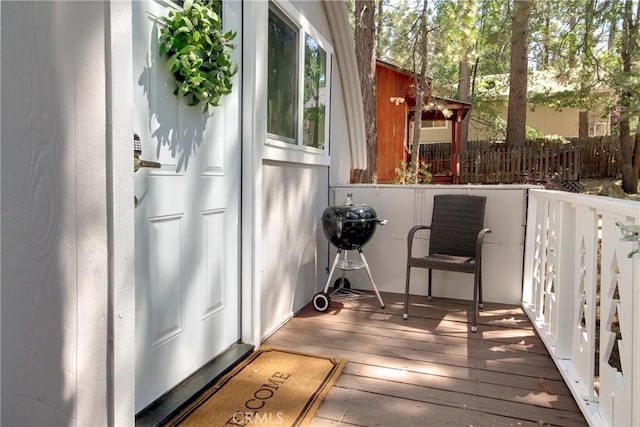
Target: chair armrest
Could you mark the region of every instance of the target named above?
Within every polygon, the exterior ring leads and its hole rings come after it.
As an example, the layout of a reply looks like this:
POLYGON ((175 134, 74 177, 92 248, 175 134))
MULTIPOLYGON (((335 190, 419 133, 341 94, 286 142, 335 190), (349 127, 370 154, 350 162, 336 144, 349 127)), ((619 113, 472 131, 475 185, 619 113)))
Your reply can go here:
POLYGON ((491 229, 487 228, 481 230, 478 234, 476 245, 476 256, 477 264, 479 265, 481 261, 482 247, 485 235, 489 233, 491 233, 491 229))
POLYGON ((420 230, 430 230, 432 226, 428 225, 416 225, 409 230, 407 238, 407 246, 408 252, 407 252, 409 259, 411 256, 412 250, 412 246, 415 233, 420 230))

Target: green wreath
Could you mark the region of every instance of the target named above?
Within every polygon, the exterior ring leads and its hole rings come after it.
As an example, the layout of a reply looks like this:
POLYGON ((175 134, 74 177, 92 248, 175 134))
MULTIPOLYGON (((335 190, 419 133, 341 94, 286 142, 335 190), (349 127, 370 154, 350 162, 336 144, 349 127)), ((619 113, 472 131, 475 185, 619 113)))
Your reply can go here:
POLYGON ((167 17, 161 18, 165 25, 160 28, 159 51, 161 56, 168 55, 167 69, 174 74, 176 81, 175 95, 188 98, 188 104, 194 106, 203 101, 205 110, 210 106, 219 106, 222 96, 232 93, 232 77, 238 69, 231 59, 231 53, 235 47, 231 42, 237 34, 231 31, 223 33, 221 14, 221 1, 185 0, 182 10, 172 10, 167 17))

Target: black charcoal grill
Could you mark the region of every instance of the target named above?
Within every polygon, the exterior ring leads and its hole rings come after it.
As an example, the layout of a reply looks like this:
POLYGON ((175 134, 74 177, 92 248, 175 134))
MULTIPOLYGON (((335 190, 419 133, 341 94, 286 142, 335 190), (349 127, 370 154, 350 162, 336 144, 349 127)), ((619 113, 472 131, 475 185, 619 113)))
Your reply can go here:
POLYGON ((384 308, 384 303, 373 280, 369 267, 363 252, 362 248, 374 235, 377 225, 384 225, 388 221, 378 219, 376 211, 372 207, 365 204, 354 204, 350 193, 344 205, 329 206, 324 211, 322 217, 323 231, 326 237, 338 250, 328 279, 324 290, 314 295, 313 302, 314 308, 318 311, 323 312, 327 310, 331 303, 331 298, 338 299, 371 297, 371 295, 357 290, 352 290, 349 281, 345 277, 345 271, 354 270, 365 268, 367 272, 373 288, 382 308, 384 308), (331 280, 337 267, 342 273, 334 284, 334 291, 330 294, 328 293, 331 280), (348 258, 348 251, 357 250, 360 256, 360 260, 348 258))
POLYGON ((372 237, 379 222, 376 212, 373 208, 367 205, 355 205, 334 206, 327 207, 323 213, 322 220, 324 233, 327 239, 335 246, 340 249, 347 250, 355 250, 365 245, 372 237))

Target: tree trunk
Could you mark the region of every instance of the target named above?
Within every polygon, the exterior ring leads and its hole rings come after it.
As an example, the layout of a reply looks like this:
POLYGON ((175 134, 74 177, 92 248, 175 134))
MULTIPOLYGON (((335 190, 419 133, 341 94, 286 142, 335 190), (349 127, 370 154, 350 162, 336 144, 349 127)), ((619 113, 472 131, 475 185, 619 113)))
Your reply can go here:
POLYGON ((620 135, 621 155, 622 188, 625 193, 630 194, 637 194, 638 176, 635 172, 632 162, 634 156, 635 140, 634 136, 628 135, 620 135))
POLYGON ((513 12, 512 23, 511 46, 510 77, 509 103, 508 108, 506 141, 509 146, 519 146, 524 145, 525 137, 527 102, 527 71, 528 65, 527 54, 528 50, 527 46, 529 17, 531 8, 531 0, 516 0, 513 12))
POLYGON ((622 118, 620 121, 620 156, 622 180, 622 188, 625 193, 630 194, 637 194, 638 190, 638 183, 640 168, 640 139, 638 136, 630 135, 629 118, 622 118))
MULTIPOLYGON (((462 41, 461 46, 464 48, 460 62, 458 86, 458 99, 467 102, 471 101, 471 69, 470 58, 476 48, 478 39, 474 36, 462 41)), ((475 0, 466 0, 460 17, 465 21, 474 21, 477 14, 477 5, 475 0)), ((460 140, 462 151, 466 150, 469 130, 469 115, 466 115, 461 124, 460 140)), ((451 125, 455 125, 454 121, 451 125)))
MULTIPOLYGON (((633 163, 635 156, 635 139, 630 133, 630 122, 628 110, 628 106, 633 104, 634 96, 632 90, 626 89, 621 92, 620 104, 621 108, 620 119, 621 168, 622 176, 622 189, 628 194, 636 194, 638 190, 638 175, 633 163)), ((626 0, 623 18, 623 22, 621 56, 622 62, 623 74, 628 76, 631 75, 631 68, 637 51, 636 46, 638 38, 638 15, 640 15, 640 3, 634 19, 633 9, 633 0, 626 0)))
POLYGON ((541 62, 543 67, 545 68, 549 66, 550 59, 551 29, 551 18, 548 11, 544 15, 543 32, 543 36, 542 41, 543 45, 542 52, 542 57, 541 62))
POLYGON ((416 101, 414 117, 413 142, 411 152, 411 163, 409 167, 412 168, 415 179, 414 183, 419 183, 419 155, 420 139, 422 116, 422 111, 424 103, 424 97, 427 91, 427 53, 428 47, 427 38, 428 34, 427 25, 427 12, 428 0, 424 0, 424 4, 421 18, 420 43, 419 47, 420 67, 419 75, 414 75, 414 84, 416 101))
POLYGON ((377 183, 377 163, 376 122, 375 63, 376 58, 375 53, 375 0, 357 0, 355 4, 355 41, 356 57, 359 73, 363 102, 365 129, 367 144, 367 170, 355 172, 355 182, 360 183, 377 183))
POLYGON ((582 71, 580 71, 580 103, 583 107, 579 113, 579 124, 578 133, 579 138, 585 138, 589 137, 589 110, 592 104, 590 100, 591 84, 593 78, 592 73, 592 67, 587 65, 592 63, 593 53, 593 46, 595 42, 593 34, 594 21, 595 17, 594 4, 594 0, 585 2, 584 19, 584 34, 581 43, 581 53, 582 71))
POLYGON ((635 177, 636 183, 640 177, 640 134, 636 132, 635 138, 632 165, 635 177))
POLYGON ((383 30, 384 12, 384 0, 375 0, 378 4, 377 3, 376 22, 376 58, 382 57, 382 53, 381 49, 382 45, 383 30))
POLYGON ((617 35, 618 29, 618 15, 615 13, 610 13, 609 28, 609 35, 607 41, 607 50, 612 53, 615 49, 615 40, 617 35))
POLYGON ((579 138, 585 138, 589 137, 589 112, 582 109, 579 113, 579 126, 578 133, 579 138))
MULTIPOLYGON (((459 100, 467 102, 470 100, 471 84, 471 70, 468 59, 468 54, 465 52, 460 64, 460 71, 458 93, 459 100)), ((460 139, 461 137, 461 149, 466 151, 468 137, 469 119, 469 115, 467 115, 462 122, 460 139)))

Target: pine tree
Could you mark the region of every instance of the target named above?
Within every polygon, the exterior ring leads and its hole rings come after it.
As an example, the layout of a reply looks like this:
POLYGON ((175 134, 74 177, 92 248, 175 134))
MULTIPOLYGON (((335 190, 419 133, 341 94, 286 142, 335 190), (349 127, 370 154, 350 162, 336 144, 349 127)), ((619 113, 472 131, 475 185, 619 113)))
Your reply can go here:
POLYGON ((354 16, 356 57, 359 73, 363 102, 366 140, 367 144, 367 170, 355 170, 355 183, 377 183, 377 169, 376 164, 377 160, 376 125, 376 108, 375 77, 376 55, 376 24, 375 13, 376 9, 374 0, 355 0, 354 16))
POLYGON ((508 108, 506 141, 508 145, 515 146, 523 145, 525 140, 527 102, 528 50, 527 46, 529 30, 529 19, 531 8, 531 0, 516 0, 512 16, 511 35, 510 87, 508 108))

